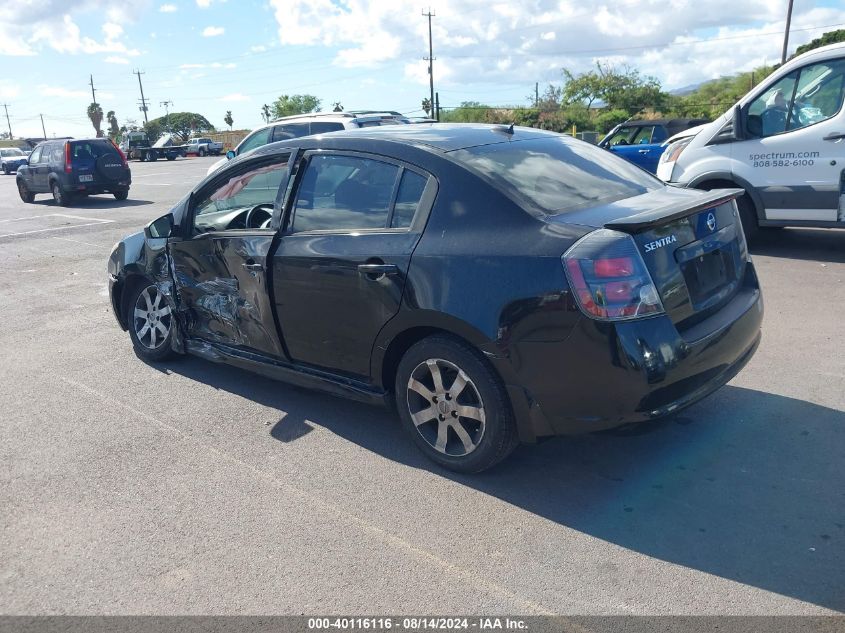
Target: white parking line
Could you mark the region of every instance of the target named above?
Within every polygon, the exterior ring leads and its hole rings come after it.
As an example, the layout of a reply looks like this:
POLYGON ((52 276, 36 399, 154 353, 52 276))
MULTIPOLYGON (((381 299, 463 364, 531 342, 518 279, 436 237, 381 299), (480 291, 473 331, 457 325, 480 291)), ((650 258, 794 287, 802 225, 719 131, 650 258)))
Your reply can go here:
POLYGON ((65 241, 97 248, 109 249, 110 247, 105 245, 95 244, 87 242, 60 237, 53 236, 52 239, 65 241))
POLYGON ((86 220, 87 222, 80 224, 69 225, 42 229, 10 233, 4 234, 0 234, 0 238, 33 234, 38 233, 99 225, 100 224, 112 223, 115 221, 110 219, 90 218, 66 214, 55 213, 38 216, 32 216, 25 218, 18 218, 6 221, 20 221, 51 217, 61 217, 79 220, 86 220))

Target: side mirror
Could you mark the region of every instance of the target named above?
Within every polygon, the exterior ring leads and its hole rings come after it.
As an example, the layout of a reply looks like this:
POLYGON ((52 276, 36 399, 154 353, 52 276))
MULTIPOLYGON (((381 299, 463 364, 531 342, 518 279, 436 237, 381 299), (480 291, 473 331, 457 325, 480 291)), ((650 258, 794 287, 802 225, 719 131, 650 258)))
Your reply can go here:
POLYGON ((165 238, 170 238, 173 234, 175 223, 174 217, 172 213, 169 213, 151 222, 145 227, 144 232, 147 239, 165 238))
POLYGON ((232 150, 228 150, 230 151, 227 151, 226 156, 227 159, 230 160, 236 157, 236 153, 232 150))

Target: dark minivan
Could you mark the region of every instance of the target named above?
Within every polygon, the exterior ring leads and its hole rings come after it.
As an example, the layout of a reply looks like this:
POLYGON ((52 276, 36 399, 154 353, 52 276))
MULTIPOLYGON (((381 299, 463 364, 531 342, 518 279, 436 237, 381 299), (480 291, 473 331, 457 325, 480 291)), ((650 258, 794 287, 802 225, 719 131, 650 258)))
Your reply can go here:
POLYGON ((124 154, 110 139, 91 139, 49 141, 43 142, 36 146, 29 158, 28 164, 17 169, 17 186, 21 199, 27 203, 33 202, 35 194, 46 193, 51 194, 55 202, 62 206, 70 206, 77 197, 97 194, 110 193, 118 200, 126 200, 131 183, 131 173, 124 154))
POLYGON ((519 442, 550 435, 588 432, 669 415, 701 399, 730 380, 751 358, 761 337, 762 297, 734 202, 742 190, 699 191, 670 187, 633 165, 594 145, 542 130, 501 126, 420 124, 350 130, 267 145, 235 159, 197 185, 173 210, 117 244, 108 262, 111 301, 118 322, 129 334, 138 356, 153 363, 177 352, 192 354, 360 400, 394 405, 408 434, 428 457, 447 468, 467 472, 481 471, 507 456, 519 442))

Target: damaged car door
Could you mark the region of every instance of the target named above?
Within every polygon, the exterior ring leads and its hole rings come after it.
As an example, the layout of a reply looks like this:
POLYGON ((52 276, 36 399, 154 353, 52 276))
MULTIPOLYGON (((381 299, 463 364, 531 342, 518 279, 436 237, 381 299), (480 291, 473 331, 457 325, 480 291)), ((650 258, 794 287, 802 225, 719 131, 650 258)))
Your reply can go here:
POLYGON ((171 243, 171 253, 182 315, 188 337, 277 357, 285 357, 275 326, 267 280, 267 260, 279 227, 282 201, 290 173, 289 160, 295 149, 287 154, 256 157, 224 171, 193 194, 183 221, 182 234, 186 238, 171 243))

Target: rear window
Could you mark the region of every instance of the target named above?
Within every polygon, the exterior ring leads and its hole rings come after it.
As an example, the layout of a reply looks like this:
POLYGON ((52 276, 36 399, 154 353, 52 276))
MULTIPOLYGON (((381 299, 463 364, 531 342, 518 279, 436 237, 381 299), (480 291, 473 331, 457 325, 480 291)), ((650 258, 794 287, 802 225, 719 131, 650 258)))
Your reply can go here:
POLYGON ((96 159, 103 155, 111 153, 115 153, 114 149, 108 141, 79 141, 70 143, 71 149, 71 153, 72 159, 96 159))
POLYGON ((450 154, 481 175, 526 207, 536 209, 548 215, 558 215, 584 208, 596 206, 639 195, 664 187, 663 183, 646 172, 610 152, 587 143, 561 136, 480 146, 455 151, 450 154))

